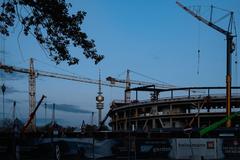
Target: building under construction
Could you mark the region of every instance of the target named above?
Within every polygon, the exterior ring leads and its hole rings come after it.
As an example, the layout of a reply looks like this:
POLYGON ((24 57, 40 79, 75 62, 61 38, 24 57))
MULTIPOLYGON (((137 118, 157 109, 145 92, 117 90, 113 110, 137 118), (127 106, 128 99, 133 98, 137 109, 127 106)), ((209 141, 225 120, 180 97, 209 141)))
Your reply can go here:
MULTIPOLYGON (((129 95, 128 91, 135 90, 136 92, 136 98, 131 104, 129 100, 125 95, 125 101, 124 103, 116 101, 112 102, 110 115, 112 119, 111 124, 113 131, 130 130, 131 128, 135 130, 154 130, 168 128, 203 128, 208 126, 213 122, 225 117, 226 119, 219 122, 226 122, 226 127, 230 128, 233 126, 239 126, 239 123, 231 122, 231 118, 238 115, 232 115, 232 111, 239 113, 239 107, 238 103, 239 99, 238 95, 233 95, 235 87, 231 87, 232 78, 231 75, 231 67, 232 63, 231 58, 235 48, 234 37, 237 36, 233 34, 234 27, 234 21, 233 12, 229 12, 226 16, 229 16, 229 21, 227 29, 222 28, 212 21, 214 7, 211 6, 210 16, 209 20, 201 16, 196 12, 176 1, 177 5, 198 20, 213 29, 222 34, 226 37, 226 55, 227 59, 226 70, 226 87, 200 87, 184 88, 156 89, 155 86, 148 86, 131 89, 127 88, 125 92, 129 95), (150 91, 152 95, 150 101, 139 101, 137 96, 139 91, 150 91), (188 95, 176 94, 176 92, 182 92, 186 91, 188 95), (195 94, 200 90, 208 94, 195 94), (218 95, 220 89, 225 89, 225 94, 223 91, 218 95), (158 95, 165 95, 168 94, 168 97, 165 98, 158 95)), ((199 55, 200 50, 198 50, 199 55)))
MULTIPOLYGON (((110 115, 111 119, 110 125, 111 125, 113 131, 125 131, 129 130, 144 131, 160 131, 163 129, 174 129, 197 128, 204 128, 210 125, 215 122, 219 121, 226 116, 226 95, 222 93, 225 89, 225 87, 198 87, 184 88, 162 89, 157 89, 152 86, 148 86, 146 87, 140 87, 131 89, 132 91, 136 91, 136 95, 140 92, 150 92, 151 96, 149 100, 138 100, 136 96, 136 98, 130 102, 118 101, 117 100, 112 102, 110 115)), ((232 99, 231 105, 232 113, 239 112, 240 110, 240 94, 232 94, 231 101, 232 99)), ((232 121, 232 126, 240 126, 239 116, 236 120, 232 121)), ((232 87, 232 92, 239 93, 240 87, 232 87)))

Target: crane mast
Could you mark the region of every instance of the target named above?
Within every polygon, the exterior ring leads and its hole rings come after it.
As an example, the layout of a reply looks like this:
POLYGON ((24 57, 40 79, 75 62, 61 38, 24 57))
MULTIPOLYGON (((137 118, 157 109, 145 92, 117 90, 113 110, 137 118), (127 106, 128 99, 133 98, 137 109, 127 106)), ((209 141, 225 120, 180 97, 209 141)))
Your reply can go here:
MULTIPOLYGON (((36 77, 34 67, 34 63, 32 57, 30 60, 29 77, 29 115, 34 111, 36 104, 36 77)), ((35 115, 32 119, 32 120, 29 125, 30 129, 34 131, 36 130, 36 120, 35 115)))
POLYGON ((131 99, 131 92, 128 90, 131 88, 130 77, 130 70, 127 70, 126 83, 125 98, 125 103, 129 103, 131 99))
MULTIPOLYGON (((232 62, 231 57, 234 50, 234 46, 233 39, 235 37, 230 30, 232 26, 233 14, 233 12, 230 12, 230 21, 228 26, 228 30, 225 30, 213 23, 211 19, 209 21, 196 13, 185 6, 178 2, 176 2, 176 4, 194 17, 205 24, 217 31, 225 35, 226 36, 227 44, 226 55, 227 53, 226 64, 226 116, 229 117, 231 116, 231 83, 232 79, 231 72, 231 68, 232 62)), ((227 118, 226 125, 227 128, 231 127, 231 119, 229 118, 227 118)))

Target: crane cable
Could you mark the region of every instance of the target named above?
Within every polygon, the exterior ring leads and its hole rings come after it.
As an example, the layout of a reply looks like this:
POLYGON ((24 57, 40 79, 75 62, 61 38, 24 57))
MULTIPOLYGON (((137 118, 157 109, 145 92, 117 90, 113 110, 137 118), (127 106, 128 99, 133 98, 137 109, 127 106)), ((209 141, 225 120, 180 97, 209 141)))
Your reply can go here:
POLYGON ((238 52, 237 47, 238 49, 237 36, 237 31, 235 19, 233 19, 234 31, 236 36, 235 39, 235 47, 236 45, 235 50, 235 60, 236 74, 236 86, 238 86, 238 52))
MULTIPOLYGON (((200 21, 198 21, 198 35, 197 35, 198 37, 197 40, 198 38, 197 43, 197 75, 199 75, 200 71, 200 21)), ((197 14, 200 15, 200 12, 201 8, 199 7, 197 11, 197 14)))
POLYGON ((151 77, 143 74, 141 73, 135 72, 137 71, 130 70, 131 73, 134 73, 145 78, 155 81, 161 83, 159 84, 172 85, 168 83, 167 82, 161 81, 157 79, 151 77))
MULTIPOLYGON (((236 82, 236 86, 238 86, 238 48, 237 50, 238 46, 238 45, 237 41, 238 43, 237 38, 237 31, 235 19, 233 17, 233 23, 234 35, 236 35, 235 40, 235 63, 234 61, 235 69, 236 82)), ((236 94, 238 95, 239 94, 239 90, 236 90, 236 94)), ((238 107, 239 102, 238 100, 237 105, 238 107)))

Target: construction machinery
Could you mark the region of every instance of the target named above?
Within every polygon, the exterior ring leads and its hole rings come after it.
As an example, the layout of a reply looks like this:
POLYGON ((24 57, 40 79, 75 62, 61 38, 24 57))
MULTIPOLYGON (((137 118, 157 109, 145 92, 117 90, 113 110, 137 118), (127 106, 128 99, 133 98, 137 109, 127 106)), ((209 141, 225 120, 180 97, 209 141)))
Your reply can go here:
MULTIPOLYGON (((226 16, 230 16, 230 18, 227 30, 220 27, 221 26, 216 25, 216 24, 217 23, 212 21, 213 10, 213 6, 211 6, 211 9, 210 20, 207 19, 199 15, 192 10, 183 5, 179 2, 176 2, 176 4, 194 17, 208 26, 212 28, 217 31, 226 36, 227 45, 226 50, 227 55, 226 68, 226 113, 227 117, 230 117, 231 113, 231 80, 231 69, 232 61, 231 63, 232 57, 231 59, 233 51, 234 53, 235 47, 235 46, 233 42, 233 38, 236 36, 232 33, 234 21, 234 13, 232 12, 230 12, 226 15, 221 18, 225 18, 226 16)), ((228 118, 227 119, 226 127, 231 127, 231 120, 232 119, 228 118)))
MULTIPOLYGON (((97 85, 99 84, 99 80, 96 80, 88 78, 62 74, 50 72, 35 70, 34 67, 34 62, 32 57, 30 60, 30 65, 29 69, 25 68, 16 67, 8 65, 2 64, 0 62, 0 69, 1 69, 8 73, 11 73, 15 72, 24 73, 29 75, 29 117, 34 110, 35 110, 36 102, 36 78, 39 76, 43 76, 48 77, 57 78, 74 81, 85 83, 95 84, 97 85)), ((112 87, 124 88, 124 86, 116 85, 109 84, 109 83, 105 81, 101 81, 101 85, 112 87)), ((35 125, 36 126, 35 118, 34 116, 29 125, 29 128, 33 128, 31 129, 34 130, 36 129, 35 125)))
POLYGON ((175 88, 176 86, 169 84, 165 83, 159 84, 161 83, 155 83, 140 81, 134 80, 130 80, 130 70, 127 70, 127 73, 126 80, 122 79, 118 79, 110 76, 105 79, 110 82, 112 84, 121 83, 125 84, 125 96, 124 98, 125 102, 130 102, 131 98, 131 92, 130 87, 131 89, 131 84, 133 84, 143 86, 154 85, 156 88, 163 89, 175 88))
MULTIPOLYGON (((88 83, 92 84, 99 85, 100 88, 101 85, 111 87, 130 89, 130 85, 132 84, 141 85, 152 84, 154 83, 131 80, 130 82, 129 69, 127 73, 127 78, 126 80, 122 80, 110 77, 107 78, 107 81, 97 80, 84 77, 81 77, 72 75, 68 75, 56 73, 37 70, 34 69, 34 61, 32 57, 30 60, 29 69, 25 68, 18 67, 2 64, 0 62, 0 69, 1 69, 8 73, 18 72, 20 73, 24 73, 29 75, 29 117, 34 110, 35 110, 36 102, 36 78, 39 76, 49 77, 53 78, 57 78, 67 80, 75 81, 84 83, 88 83), (126 86, 120 85, 116 85, 115 82, 123 83, 125 84, 126 82, 126 86), (111 83, 107 82, 110 81, 111 83)), ((97 104, 103 105, 103 101, 98 98, 103 98, 101 89, 99 91, 99 96, 97 96, 96 101, 97 99, 97 104)), ((32 130, 35 130, 36 122, 35 123, 35 118, 34 116, 29 125, 29 128, 32 128, 32 130)), ((173 85, 155 84, 157 86, 161 88, 170 88, 174 87, 173 85)), ((125 95, 125 99, 130 102, 130 92, 126 90, 125 95)), ((99 109, 102 109, 103 106, 98 106, 99 109)))
POLYGON ((43 94, 40 100, 37 105, 31 113, 30 112, 29 118, 25 124, 23 128, 22 132, 25 133, 29 126, 32 122, 33 119, 35 118, 36 112, 44 99, 45 98, 47 97, 44 95, 43 94))
POLYGON ((240 112, 236 112, 230 115, 231 116, 226 116, 222 119, 214 123, 207 127, 202 129, 199 131, 201 137, 202 136, 203 136, 212 131, 218 128, 229 120, 231 120, 239 116, 240 114, 240 112))

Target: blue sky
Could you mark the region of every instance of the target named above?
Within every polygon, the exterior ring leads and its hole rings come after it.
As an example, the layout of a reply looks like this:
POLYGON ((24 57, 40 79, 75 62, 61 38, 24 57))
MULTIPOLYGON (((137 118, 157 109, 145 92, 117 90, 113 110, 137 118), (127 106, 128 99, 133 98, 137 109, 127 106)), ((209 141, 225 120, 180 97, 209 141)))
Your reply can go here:
MULTIPOLYGON (((128 69, 132 70, 165 82, 179 86, 225 86, 226 46, 225 36, 198 21, 176 5, 175 0, 153 0, 149 1, 143 0, 123 0, 119 1, 103 0, 70 0, 66 2, 71 2, 73 6, 70 12, 75 12, 78 10, 83 10, 87 12, 82 29, 88 34, 89 38, 94 39, 96 43, 98 53, 105 55, 105 59, 96 66, 93 61, 84 58, 82 54, 82 50, 78 48, 70 48, 71 53, 80 57, 80 61, 79 65, 73 66, 69 66, 64 62, 57 66, 48 58, 35 40, 31 37, 25 37, 22 33, 17 39, 19 32, 19 26, 11 31, 12 36, 0 41, 5 43, 5 63, 11 65, 28 68, 28 59, 32 56, 35 60, 35 68, 39 70, 68 74, 72 73, 94 79, 98 79, 98 70, 101 69, 103 80, 108 76, 112 76, 123 79, 127 76, 123 74, 128 69), (200 49, 200 57, 199 74, 197 74, 197 50, 200 49)), ((96 111, 95 97, 99 88, 95 85, 44 77, 37 77, 37 99, 38 101, 43 93, 47 96, 46 103, 66 104, 85 111, 96 111)), ((12 76, 2 77, 0 81, 16 91, 7 93, 4 98, 17 100, 17 112, 19 117, 27 118, 28 110, 28 76, 16 74, 12 76)), ((237 29, 240 27, 240 1, 236 0, 180 0, 185 6, 199 5, 204 6, 202 9, 202 14, 207 17, 207 6, 213 5, 225 9, 234 11, 237 29)), ((57 111, 56 118, 65 120, 65 124, 80 125, 83 119, 88 122, 91 120, 91 114, 87 113, 77 113, 57 111)), ((114 88, 103 87, 105 99, 104 114, 108 111, 110 102, 114 99, 123 99, 123 90, 114 88)), ((233 85, 239 85, 238 80, 239 71, 233 64, 233 85)), ((135 74, 130 74, 132 79, 147 81, 152 81, 135 74)), ((38 112, 38 118, 44 118, 44 110, 42 106, 38 112)), ((11 112, 11 103, 5 103, 7 113, 11 112)), ((227 25, 228 19, 219 24, 227 25)), ((51 116, 50 110, 48 110, 48 117, 51 116)), ((97 118, 95 113, 94 119, 96 123, 97 118)), ((220 11, 218 13, 223 15, 225 13, 220 11)), ((237 59, 233 56, 233 62, 237 59)))

